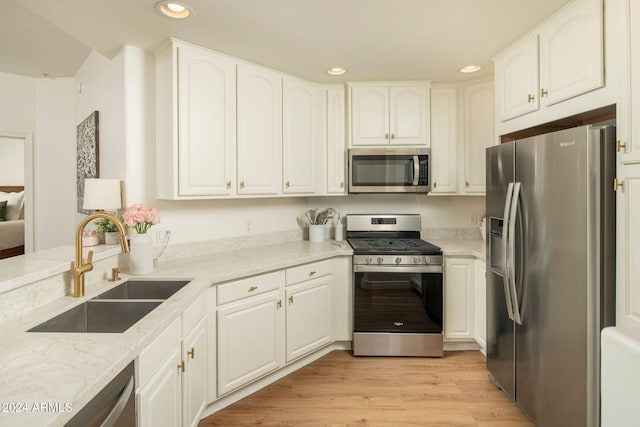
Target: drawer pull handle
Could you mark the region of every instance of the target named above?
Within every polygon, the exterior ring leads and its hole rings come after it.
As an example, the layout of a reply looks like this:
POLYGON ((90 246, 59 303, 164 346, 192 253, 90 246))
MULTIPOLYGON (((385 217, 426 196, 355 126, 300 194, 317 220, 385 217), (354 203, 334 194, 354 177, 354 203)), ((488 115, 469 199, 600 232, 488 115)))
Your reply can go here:
POLYGON ((533 102, 535 98, 534 97, 532 94, 528 94, 528 101, 526 102, 530 103, 533 102))
POLYGON ((231 181, 227 181, 226 186, 227 189, 231 189, 231 181))
POLYGON ((289 299, 289 304, 293 304, 293 296, 290 296, 289 299))
POLYGON ((282 306, 282 301, 280 300, 279 299, 277 303, 277 307, 279 310, 282 306))
POLYGON ((180 364, 180 365, 177 366, 178 370, 184 373, 185 371, 185 363, 183 359, 180 364))
POLYGON ((541 88, 541 98, 546 96, 548 95, 548 91, 543 88, 541 88))
POLYGON ((245 187, 245 183, 246 182, 242 181, 240 183, 240 189, 244 189, 245 187))
POLYGON ((259 288, 256 286, 251 286, 248 290, 248 292, 253 292, 259 288))
POLYGON ((191 347, 191 350, 187 352, 187 356, 188 354, 193 360, 195 357, 195 351, 194 347, 191 347))
POLYGON ((316 271, 310 271, 309 274, 310 277, 316 274, 316 271))

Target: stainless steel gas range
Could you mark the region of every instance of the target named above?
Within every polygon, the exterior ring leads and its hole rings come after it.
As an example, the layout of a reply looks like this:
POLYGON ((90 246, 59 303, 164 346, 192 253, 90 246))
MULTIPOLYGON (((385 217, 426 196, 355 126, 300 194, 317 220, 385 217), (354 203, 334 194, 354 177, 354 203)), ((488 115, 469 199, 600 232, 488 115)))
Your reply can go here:
POLYGON ((443 259, 440 247, 420 239, 421 217, 416 214, 388 215, 354 214, 346 216, 346 238, 354 250, 353 263, 353 287, 354 315, 353 354, 359 356, 424 356, 441 357, 443 353, 443 259))

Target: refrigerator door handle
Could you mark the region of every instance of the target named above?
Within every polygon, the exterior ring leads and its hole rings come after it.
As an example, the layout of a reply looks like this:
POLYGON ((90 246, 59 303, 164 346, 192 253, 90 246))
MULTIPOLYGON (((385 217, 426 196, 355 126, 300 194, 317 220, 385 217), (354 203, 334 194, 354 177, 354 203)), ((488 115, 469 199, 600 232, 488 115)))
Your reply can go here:
POLYGON ((510 271, 509 278, 510 295, 512 300, 512 307, 514 319, 518 325, 522 325, 522 320, 516 287, 515 244, 515 228, 518 209, 520 203, 521 183, 517 181, 514 186, 514 193, 512 199, 508 226, 509 230, 508 251, 508 270, 510 271))
POLYGON ((514 184, 510 182, 507 188, 503 217, 502 253, 503 257, 502 263, 503 269, 503 279, 505 300, 509 319, 514 320, 514 316, 512 304, 512 299, 510 289, 510 280, 509 261, 508 242, 510 238, 509 233, 509 215, 512 203, 514 184))

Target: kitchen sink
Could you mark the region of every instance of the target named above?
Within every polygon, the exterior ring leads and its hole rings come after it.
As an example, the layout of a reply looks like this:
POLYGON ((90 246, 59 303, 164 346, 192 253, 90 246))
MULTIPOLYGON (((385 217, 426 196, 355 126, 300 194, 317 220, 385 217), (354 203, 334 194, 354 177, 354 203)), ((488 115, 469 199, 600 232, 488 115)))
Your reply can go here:
POLYGON ((28 332, 58 332, 81 333, 120 333, 125 331, 163 302, 162 300, 150 301, 111 301, 89 300, 62 313, 28 330, 28 332))
POLYGON ((150 279, 143 280, 135 279, 129 279, 121 284, 93 298, 93 300, 110 299, 126 300, 155 299, 167 299, 191 281, 187 280, 172 280, 164 279, 160 280, 150 279))

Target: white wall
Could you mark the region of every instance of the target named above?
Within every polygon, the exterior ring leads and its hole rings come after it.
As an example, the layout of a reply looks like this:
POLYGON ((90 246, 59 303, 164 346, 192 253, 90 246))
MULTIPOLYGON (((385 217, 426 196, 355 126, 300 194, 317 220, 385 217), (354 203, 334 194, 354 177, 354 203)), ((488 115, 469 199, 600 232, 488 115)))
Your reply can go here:
POLYGON ((12 133, 31 133, 35 132, 36 124, 36 79, 28 77, 5 73, 0 72, 0 131, 12 133))
POLYGON ((20 138, 3 137, 0 132, 0 185, 17 186, 24 186, 25 179, 24 170, 24 141, 20 138))

